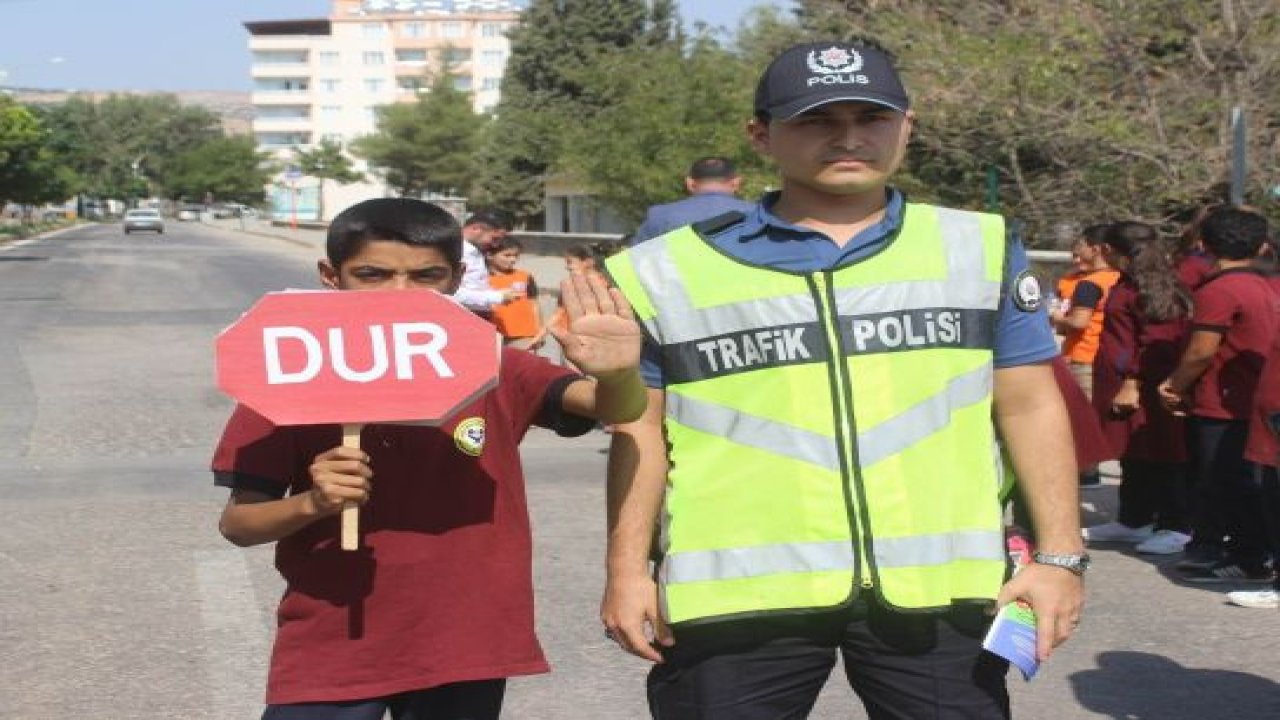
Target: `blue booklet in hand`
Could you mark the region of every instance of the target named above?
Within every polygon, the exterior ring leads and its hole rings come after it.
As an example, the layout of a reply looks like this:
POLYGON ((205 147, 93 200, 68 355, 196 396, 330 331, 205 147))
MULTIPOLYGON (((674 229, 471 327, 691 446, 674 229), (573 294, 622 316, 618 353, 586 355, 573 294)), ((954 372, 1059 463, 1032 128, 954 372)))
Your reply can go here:
POLYGON ((1036 656, 1036 616, 1031 608, 1015 602, 1010 603, 1000 610, 983 642, 983 648, 1005 659, 1021 670, 1025 680, 1032 680, 1039 668, 1040 664, 1036 656))

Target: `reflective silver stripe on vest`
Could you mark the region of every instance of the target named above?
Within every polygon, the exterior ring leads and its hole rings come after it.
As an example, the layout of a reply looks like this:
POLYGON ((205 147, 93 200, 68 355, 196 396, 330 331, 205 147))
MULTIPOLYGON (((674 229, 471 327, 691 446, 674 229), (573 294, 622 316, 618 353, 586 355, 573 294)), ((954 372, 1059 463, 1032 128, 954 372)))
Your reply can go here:
POLYGON ((669 584, 755 577, 780 574, 847 570, 852 571, 854 564, 853 548, 849 541, 783 544, 730 549, 682 552, 665 558, 662 573, 669 584))
POLYGON ((976 214, 945 208, 936 208, 947 264, 947 276, 945 280, 890 283, 863 288, 842 288, 837 291, 837 305, 840 316, 850 316, 921 309, 956 308, 995 310, 998 306, 1001 284, 986 279, 986 249, 979 218, 976 214))
MULTIPOLYGON (((749 300, 697 309, 690 300, 668 246, 674 236, 665 235, 639 244, 629 251, 635 274, 650 297, 662 301, 655 304, 661 315, 645 324, 663 346, 767 328, 818 322, 817 306, 808 291, 770 298, 749 300)), ((947 279, 889 283, 859 288, 841 288, 836 291, 837 310, 841 316, 855 316, 879 313, 947 308, 993 310, 998 307, 1002 284, 986 280, 985 249, 979 218, 975 214, 937 207, 943 244, 947 255, 947 279)), ((673 238, 677 241, 700 241, 681 232, 673 238)))
POLYGON ((873 549, 877 566, 882 569, 894 568, 943 565, 957 560, 1002 561, 1006 559, 1004 538, 1001 532, 973 530, 950 533, 892 538, 873 537, 873 549))
MULTIPOLYGON (((780 544, 716 550, 689 551, 670 555, 664 559, 661 576, 667 584, 726 580, 782 574, 854 570, 854 553, 851 541, 780 544)), ((887 539, 873 538, 876 565, 881 569, 943 565, 957 560, 1004 561, 1005 555, 1003 535, 999 532, 979 531, 959 532, 887 539)))
MULTIPOLYGON (((681 280, 681 275, 667 248, 672 236, 666 235, 639 244, 629 251, 636 276, 660 312, 660 335, 649 329, 664 346, 718 336, 767 328, 818 322, 816 303, 807 290, 797 294, 745 301, 698 309, 694 307, 681 280)), ((699 239, 677 236, 677 240, 703 242, 699 239)))
POLYGON ((866 468, 895 455, 942 430, 950 423, 952 411, 981 402, 991 394, 993 386, 993 372, 988 364, 951 379, 943 390, 908 408, 903 412, 859 433, 858 438, 859 466, 866 468))
POLYGON ((731 442, 815 465, 834 473, 840 473, 838 452, 833 438, 780 422, 744 413, 728 407, 682 395, 676 392, 668 392, 666 396, 666 412, 669 417, 683 425, 727 440, 731 442))

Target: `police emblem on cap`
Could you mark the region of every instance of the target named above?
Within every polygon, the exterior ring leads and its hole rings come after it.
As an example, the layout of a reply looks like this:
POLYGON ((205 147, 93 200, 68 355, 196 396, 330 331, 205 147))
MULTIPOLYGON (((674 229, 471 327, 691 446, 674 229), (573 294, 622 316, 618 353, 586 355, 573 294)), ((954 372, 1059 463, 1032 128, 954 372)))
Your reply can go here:
POLYGON ((832 74, 857 72, 863 65, 863 59, 857 51, 850 49, 833 46, 820 52, 816 50, 810 51, 807 57, 807 65, 812 72, 822 74, 832 74))
POLYGON ((485 442, 486 431, 484 418, 478 417, 471 417, 460 422, 456 427, 453 434, 455 444, 460 451, 473 457, 481 456, 485 442))
POLYGON ((1016 307, 1023 312, 1035 312, 1041 307, 1043 298, 1039 280, 1030 270, 1023 270, 1017 277, 1014 284, 1013 300, 1016 307))

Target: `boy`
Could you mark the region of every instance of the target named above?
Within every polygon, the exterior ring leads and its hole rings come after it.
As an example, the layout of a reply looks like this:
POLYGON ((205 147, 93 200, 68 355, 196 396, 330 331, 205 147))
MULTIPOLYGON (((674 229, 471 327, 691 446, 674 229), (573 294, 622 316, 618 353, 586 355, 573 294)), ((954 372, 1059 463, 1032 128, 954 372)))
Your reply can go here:
POLYGON ((499 240, 485 252, 485 259, 489 273, 489 284, 492 289, 503 292, 514 291, 514 299, 493 308, 493 321, 506 343, 525 349, 536 350, 541 344, 541 316, 538 301, 538 287, 531 273, 516 267, 522 251, 522 246, 517 240, 508 237, 499 240))
POLYGON ((1275 292, 1265 275, 1252 263, 1266 242, 1268 231, 1266 219, 1256 213, 1233 207, 1219 207, 1207 216, 1199 229, 1205 251, 1215 259, 1215 271, 1195 290, 1191 335, 1178 366, 1160 388, 1161 397, 1171 409, 1187 411, 1191 417, 1192 447, 1197 478, 1198 512, 1186 557, 1177 565, 1191 582, 1269 582, 1273 572, 1265 566, 1265 534, 1258 487, 1251 465, 1244 458, 1249 419, 1263 365, 1280 322, 1275 292))
MULTIPOLYGON (((633 420, 644 408, 644 391, 636 371, 641 337, 627 305, 600 283, 579 279, 564 286, 571 322, 557 337, 586 379, 525 352, 504 349, 499 386, 439 427, 366 425, 360 449, 343 448, 337 426, 275 427, 242 406, 231 417, 213 460, 216 483, 233 491, 219 523, 222 534, 240 547, 276 541, 276 564, 286 582, 268 681, 266 719, 379 720, 387 710, 393 718, 498 718, 506 677, 547 671, 533 628, 529 525, 517 445, 530 425, 537 424, 567 436, 584 434, 594 423, 633 420), (363 551, 340 551, 337 515, 346 501, 363 504, 363 551)), ((427 288, 450 294, 461 280, 461 236, 457 223, 441 208, 413 199, 376 199, 348 208, 333 221, 319 275, 325 287, 342 290, 427 288)))

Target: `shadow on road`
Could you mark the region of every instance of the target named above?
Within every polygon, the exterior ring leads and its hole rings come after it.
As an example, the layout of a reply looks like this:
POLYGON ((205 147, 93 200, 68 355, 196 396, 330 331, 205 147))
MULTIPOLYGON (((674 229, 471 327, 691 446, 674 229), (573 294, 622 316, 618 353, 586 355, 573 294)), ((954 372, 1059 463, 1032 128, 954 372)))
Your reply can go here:
POLYGON ((1139 652, 1113 651, 1097 655, 1098 669, 1074 673, 1068 680, 1081 707, 1117 720, 1204 720, 1234 718, 1280 718, 1280 685, 1267 678, 1237 671, 1188 668, 1162 656, 1139 652))

